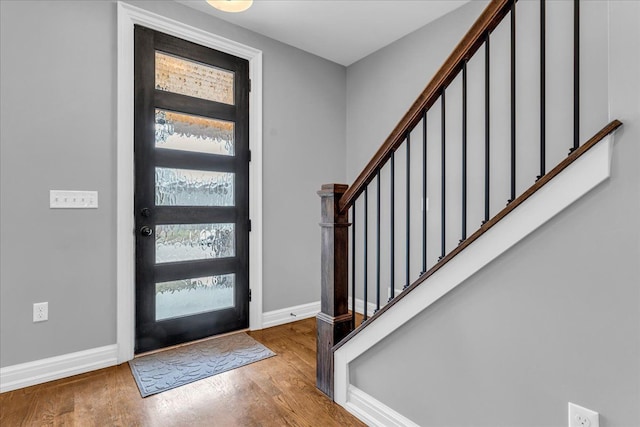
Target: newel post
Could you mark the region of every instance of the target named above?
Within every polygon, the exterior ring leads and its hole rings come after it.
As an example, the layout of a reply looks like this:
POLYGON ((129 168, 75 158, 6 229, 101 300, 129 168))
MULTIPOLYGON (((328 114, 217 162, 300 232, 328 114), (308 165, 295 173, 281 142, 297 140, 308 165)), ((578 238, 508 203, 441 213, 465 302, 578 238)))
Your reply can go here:
POLYGON ((321 311, 317 316, 317 388, 333 399, 334 369, 332 347, 350 332, 351 316, 348 311, 348 212, 339 213, 338 202, 349 186, 341 184, 325 184, 318 193, 321 199, 321 311))

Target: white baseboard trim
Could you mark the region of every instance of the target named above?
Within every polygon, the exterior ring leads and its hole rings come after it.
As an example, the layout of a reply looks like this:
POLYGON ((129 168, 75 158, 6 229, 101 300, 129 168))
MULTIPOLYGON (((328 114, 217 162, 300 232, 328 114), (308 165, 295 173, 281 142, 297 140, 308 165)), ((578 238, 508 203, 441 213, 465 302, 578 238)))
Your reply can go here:
POLYGON ((117 344, 62 355, 6 367, 0 369, 0 393, 18 389, 99 369, 116 365, 118 352, 117 344))
MULTIPOLYGON (((0 369, 0 393, 18 389, 76 375, 111 366, 118 365, 118 345, 111 345, 72 353, 6 367, 0 369)), ((320 309, 320 301, 263 313, 262 323, 263 329, 316 316, 320 309)))
POLYGON ((344 406, 346 410, 369 426, 374 427, 419 427, 417 424, 382 403, 353 385, 349 385, 347 396, 347 401, 344 406))
POLYGON ((427 286, 418 286, 408 295, 399 301, 393 309, 386 312, 334 353, 334 401, 343 406, 347 405, 350 386, 350 363, 464 281, 556 215, 604 181, 609 178, 614 137, 609 135, 579 158, 500 221, 430 277, 427 286))
MULTIPOLYGON (((355 303, 355 309, 356 313, 360 314, 364 314, 364 302, 361 298, 356 298, 355 303)), ((372 302, 368 302, 367 307, 367 312, 368 316, 373 314, 376 309, 376 304, 372 302)), ((350 296, 348 299, 348 307, 350 311, 352 307, 352 299, 350 296)), ((388 300, 389 291, 387 289, 387 300, 381 302, 381 307, 387 304, 388 300)), ((402 289, 395 289, 395 296, 399 295, 402 291, 402 289)))
POLYGON ((320 301, 304 304, 267 312, 263 312, 262 327, 267 328, 284 324, 316 316, 320 311, 321 305, 320 301))
MULTIPOLYGON (((356 313, 360 314, 364 314, 364 302, 361 298, 356 298, 355 303, 355 309, 356 313)), ((374 312, 376 308, 376 304, 371 302, 368 302, 367 307, 367 312, 368 316, 372 315, 374 312)), ((352 307, 352 299, 350 296, 348 299, 348 307, 350 311, 352 307)))

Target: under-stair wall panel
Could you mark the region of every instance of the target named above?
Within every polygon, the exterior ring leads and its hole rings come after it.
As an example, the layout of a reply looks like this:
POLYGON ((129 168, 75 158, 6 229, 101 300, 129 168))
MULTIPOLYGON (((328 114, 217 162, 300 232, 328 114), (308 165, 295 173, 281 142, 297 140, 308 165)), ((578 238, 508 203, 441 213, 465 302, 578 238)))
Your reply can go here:
POLYGON ((640 180, 635 164, 638 154, 637 139, 623 138, 616 140, 612 181, 606 182, 371 349, 350 365, 351 384, 422 426, 495 425, 530 426, 562 425, 566 418, 566 401, 580 402, 607 417, 607 425, 634 426, 639 422, 637 407, 640 368, 638 290, 639 232, 613 223, 632 225, 638 216, 637 195, 628 183, 640 180), (625 200, 633 197, 637 200, 632 204, 625 200))

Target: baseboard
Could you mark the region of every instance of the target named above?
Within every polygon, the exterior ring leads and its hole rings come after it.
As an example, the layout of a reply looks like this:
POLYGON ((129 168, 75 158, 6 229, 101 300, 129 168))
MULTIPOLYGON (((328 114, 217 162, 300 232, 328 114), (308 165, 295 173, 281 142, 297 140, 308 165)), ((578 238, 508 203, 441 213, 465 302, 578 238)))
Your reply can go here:
POLYGON ((0 393, 9 391, 92 371, 103 368, 116 365, 118 351, 116 344, 39 360, 0 368, 0 393))
MULTIPOLYGON (((262 324, 263 328, 268 328, 316 316, 321 310, 320 301, 311 303, 304 304, 267 312, 263 313, 262 324)), ((356 313, 363 314, 364 312, 364 302, 362 299, 356 298, 356 313)), ((372 315, 376 308, 376 304, 371 302, 367 303, 367 314, 372 315)), ((348 303, 349 310, 352 306, 351 297, 349 296, 348 303)), ((399 293, 401 291, 397 290, 395 291, 399 293)))
MULTIPOLYGON (((263 328, 268 328, 316 316, 321 310, 320 301, 311 303, 305 304, 267 312, 263 313, 262 324, 263 328)), ((364 314, 364 302, 362 299, 356 298, 356 304, 355 309, 358 314, 364 314)), ((369 316, 373 314, 376 308, 376 304, 371 302, 367 303, 367 313, 369 316)), ((352 305, 351 297, 348 298, 348 308, 351 309, 352 305)), ((400 289, 395 291, 399 293, 400 289)))
POLYGON ((344 405, 345 409, 369 426, 375 426, 388 427, 392 426, 403 427, 419 427, 417 424, 395 411, 353 385, 349 385, 346 404, 344 405))
MULTIPOLYGON (((116 344, 82 351, 6 367, 0 369, 0 393, 35 385, 115 365, 118 363, 118 348, 116 344)), ((320 301, 311 303, 295 306, 263 313, 263 327, 267 328, 315 316, 320 310, 320 301)))
MULTIPOLYGON (((356 313, 360 314, 364 314, 364 302, 361 298, 356 298, 355 303, 355 309, 356 313)), ((372 314, 376 311, 376 304, 372 302, 368 302, 367 307, 367 314, 368 316, 372 314)), ((387 300, 381 302, 381 307, 387 304, 390 293, 387 289, 387 300)), ((348 307, 350 311, 352 307, 352 299, 350 296, 348 299, 348 307)), ((395 295, 399 295, 402 291, 402 289, 395 289, 395 295)))
MULTIPOLYGON (((356 313, 360 314, 364 314, 364 302, 362 299, 356 298, 355 303, 355 309, 356 313)), ((371 302, 367 302, 367 315, 369 316, 373 314, 376 309, 376 304, 371 302)), ((350 296, 348 299, 348 307, 350 311, 352 307, 352 300, 350 296)))
POLYGON ((284 324, 316 316, 320 311, 320 301, 304 304, 267 312, 263 313, 262 326, 263 328, 267 328, 284 324))

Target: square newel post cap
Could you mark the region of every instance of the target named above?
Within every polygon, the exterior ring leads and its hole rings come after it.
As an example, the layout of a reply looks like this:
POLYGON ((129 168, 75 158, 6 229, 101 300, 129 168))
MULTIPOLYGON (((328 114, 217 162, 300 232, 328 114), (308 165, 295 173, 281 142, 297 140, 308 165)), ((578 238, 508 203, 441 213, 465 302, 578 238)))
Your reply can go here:
POLYGON ((329 196, 337 194, 343 194, 348 190, 348 185, 344 184, 339 184, 334 183, 330 184, 324 184, 321 186, 321 190, 316 193, 321 196, 329 196))

